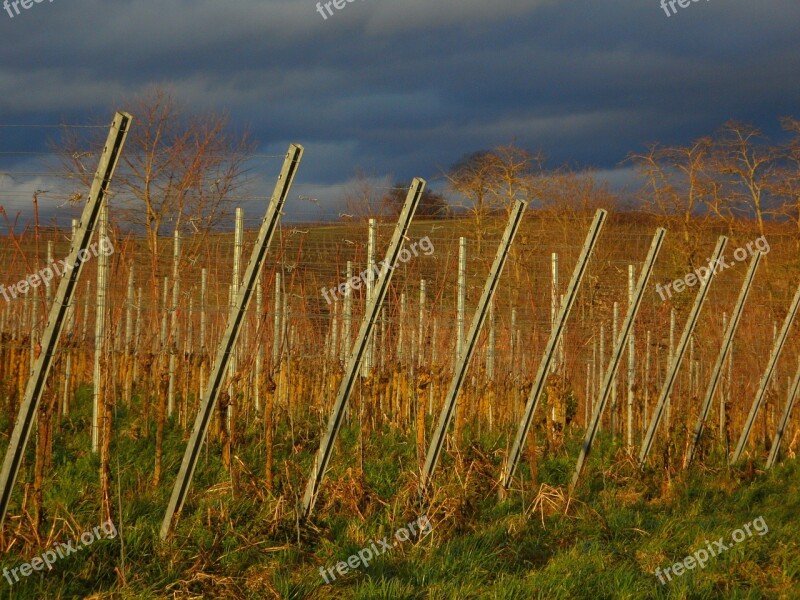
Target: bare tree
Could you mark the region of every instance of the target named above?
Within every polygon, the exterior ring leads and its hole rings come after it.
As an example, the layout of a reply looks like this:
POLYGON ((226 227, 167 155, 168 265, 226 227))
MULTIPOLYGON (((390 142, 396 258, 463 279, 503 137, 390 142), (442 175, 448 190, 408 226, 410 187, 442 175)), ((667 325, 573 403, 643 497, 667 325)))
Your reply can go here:
MULTIPOLYGON (((423 191, 421 195, 418 207, 415 213, 416 220, 429 219, 442 219, 448 216, 449 208, 449 204, 447 198, 442 195, 437 193, 426 187, 423 191)), ((393 217, 397 218, 401 212, 411 183, 397 182, 383 195, 382 204, 384 213, 393 217)))
POLYGON ((800 121, 792 117, 786 117, 781 120, 783 129, 793 135, 790 139, 780 150, 781 161, 777 169, 777 177, 775 178, 774 193, 781 200, 774 212, 778 216, 789 220, 795 227, 798 233, 797 244, 800 248, 800 121))
POLYGON ((703 137, 685 146, 668 147, 656 144, 649 147, 645 153, 629 155, 629 160, 633 161, 647 182, 649 203, 654 207, 656 214, 665 217, 677 217, 685 243, 690 243, 693 231, 692 226, 702 204, 706 200, 710 190, 708 156, 714 140, 708 137, 703 137))
POLYGON ((494 148, 490 156, 492 164, 489 190, 494 199, 494 204, 501 206, 505 209, 507 216, 511 214, 515 201, 519 198, 528 199, 535 196, 537 189, 536 183, 542 179, 536 175, 541 175, 545 156, 541 153, 533 153, 512 144, 494 148))
POLYGON ((490 215, 503 212, 510 216, 515 200, 520 197, 527 198, 531 192, 534 174, 540 169, 544 158, 539 154, 532 154, 526 150, 510 144, 489 150, 481 150, 465 156, 444 173, 451 190, 464 200, 460 205, 472 216, 479 248, 486 232, 487 219, 490 215))
POLYGON ((384 215, 383 209, 382 196, 379 190, 380 185, 376 178, 368 175, 363 170, 356 170, 354 178, 343 188, 341 199, 346 211, 346 216, 360 222, 366 222, 373 217, 377 219, 384 215))
MULTIPOLYGON (((185 256, 193 256, 203 244, 208 234, 227 213, 225 209, 235 191, 245 183, 245 164, 252 154, 252 146, 246 134, 238 135, 230 133, 228 117, 224 115, 190 113, 167 92, 160 89, 153 89, 133 100, 125 109, 135 117, 119 167, 115 175, 115 196, 116 212, 126 224, 144 229, 153 263, 153 277, 158 278, 159 238, 181 229, 197 234, 187 240, 185 256)), ((82 140, 68 133, 59 145, 62 163, 87 184, 91 175, 82 164, 85 148, 82 140)))
POLYGON ((734 121, 730 121, 723 126, 712 153, 712 167, 718 173, 717 184, 711 189, 716 196, 726 198, 731 207, 731 211, 755 215, 760 235, 764 235, 764 217, 768 210, 769 191, 774 185, 776 162, 776 153, 773 147, 760 141, 762 135, 760 131, 752 126, 734 121))
POLYGON ((636 165, 646 182, 642 195, 646 203, 652 206, 656 215, 675 222, 683 237, 682 254, 690 266, 694 266, 697 260, 701 260, 699 245, 702 237, 696 234, 704 225, 709 215, 719 217, 730 226, 732 218, 731 207, 728 198, 722 195, 721 183, 717 181, 711 156, 714 140, 706 135, 684 146, 669 146, 651 145, 645 153, 629 155, 629 159, 636 165))
POLYGON ((547 213, 549 219, 558 224, 565 243, 574 237, 574 226, 582 217, 589 216, 599 208, 617 204, 619 200, 606 184, 598 182, 594 172, 590 170, 577 171, 567 166, 537 177, 534 183, 536 193, 541 199, 541 209, 547 213))
POLYGON ((480 245, 483 238, 484 224, 487 217, 499 207, 492 203, 496 200, 490 193, 490 185, 493 169, 493 161, 490 151, 482 150, 466 155, 444 173, 450 189, 463 200, 455 205, 465 208, 472 218, 475 228, 475 234, 480 245))

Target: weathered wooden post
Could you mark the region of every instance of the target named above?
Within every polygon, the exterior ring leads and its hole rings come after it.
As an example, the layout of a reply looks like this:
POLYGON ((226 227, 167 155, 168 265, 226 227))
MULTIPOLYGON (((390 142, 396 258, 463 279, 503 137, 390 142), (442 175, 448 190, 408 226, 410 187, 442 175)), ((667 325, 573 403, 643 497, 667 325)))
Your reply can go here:
MULTIPOLYGON (((698 321, 700 312, 707 296, 708 290, 714 278, 716 269, 708 269, 709 273, 705 278, 701 278, 701 283, 676 350, 673 356, 667 376, 663 384, 659 399, 655 408, 651 423, 643 441, 639 457, 639 467, 643 468, 648 454, 654 440, 656 431, 659 425, 664 408, 667 403, 689 342, 698 321)), ((711 264, 716 265, 721 257, 727 244, 728 238, 720 235, 712 260, 711 264)))
MULTIPOLYGON (((688 468, 695 456, 696 450, 700 440, 715 392, 716 392, 724 364, 729 352, 755 273, 762 254, 756 251, 742 285, 730 322, 726 327, 721 347, 708 385, 690 444, 684 462, 684 468, 688 468)), ((724 399, 720 399, 721 415, 720 426, 722 429, 724 422, 724 399)), ((726 318, 723 314, 723 324, 726 318)))
POLYGON ((316 501, 317 495, 331 456, 335 439, 341 426, 346 406, 354 385, 366 350, 367 342, 387 292, 402 246, 403 242, 420 200, 425 183, 423 179, 415 178, 411 185, 402 211, 400 215, 381 270, 375 292, 369 301, 353 348, 348 361, 344 376, 341 382, 325 435, 322 440, 308 481, 302 503, 301 514, 304 519, 309 516, 316 501))
POLYGON ((89 254, 87 249, 102 207, 106 198, 113 173, 119 160, 132 118, 128 113, 116 113, 91 188, 67 262, 75 267, 62 277, 41 340, 41 352, 36 360, 33 372, 28 382, 0 474, 0 527, 4 521, 13 488, 36 415, 61 332, 65 323, 65 318, 84 264, 89 254))
POLYGON ((800 303, 800 284, 798 287, 784 322, 783 326, 779 335, 775 340, 767 367, 762 377, 759 388, 749 413, 743 430, 738 442, 737 446, 731 459, 730 464, 735 464, 739 459, 747 442, 753 424, 758 411, 765 395, 779 357, 783 348, 800 303))
POLYGON ((592 444, 598 430, 603 411, 610 395, 611 383, 615 375, 623 352, 627 337, 632 327, 640 306, 644 291, 651 274, 666 232, 664 228, 658 228, 655 235, 641 271, 635 292, 633 301, 628 307, 621 331, 615 340, 610 363, 606 371, 596 407, 592 417, 592 421, 587 429, 583 443, 569 488, 571 493, 577 484, 591 450, 592 444))
POLYGON ((278 223, 281 212, 304 151, 301 146, 292 144, 288 151, 250 257, 246 267, 242 286, 238 291, 235 305, 231 307, 224 336, 219 346, 208 384, 205 389, 201 404, 160 531, 161 538, 165 539, 171 530, 173 519, 180 511, 184 503, 199 456, 200 449, 206 434, 227 370, 229 358, 235 346, 248 303, 251 297, 256 277, 259 272, 278 223))
POLYGON ((562 334, 568 318, 577 296, 578 291, 592 254, 598 240, 607 216, 607 211, 600 209, 595 215, 572 275, 564 301, 560 303, 560 309, 554 320, 550 335, 538 368, 537 374, 526 404, 524 415, 519 425, 515 439, 505 465, 501 495, 507 490, 510 485, 521 455, 535 412, 540 400, 562 334))
POLYGON ((518 199, 515 204, 499 246, 470 327, 462 352, 458 355, 458 359, 435 433, 432 439, 421 474, 418 489, 420 497, 425 495, 430 477, 434 470, 438 461, 447 431, 455 411, 458 394, 463 384, 470 359, 477 343, 477 339, 488 312, 488 306, 493 296, 510 248, 520 224, 527 204, 523 201, 518 199))

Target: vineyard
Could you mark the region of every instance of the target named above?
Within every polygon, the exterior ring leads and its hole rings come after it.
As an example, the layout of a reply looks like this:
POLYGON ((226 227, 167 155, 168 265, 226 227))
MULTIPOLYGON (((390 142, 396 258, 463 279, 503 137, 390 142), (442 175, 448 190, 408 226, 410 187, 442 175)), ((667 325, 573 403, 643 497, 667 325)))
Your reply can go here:
POLYGON ((157 243, 134 229, 114 201, 114 179, 99 177, 71 227, 13 226, 0 242, 4 284, 20 292, 0 299, 0 394, 4 448, 9 447, 3 471, 3 566, 9 568, 108 519, 115 523, 120 536, 94 544, 46 571, 12 584, 6 597, 478 598, 579 597, 790 597, 798 592, 798 552, 791 516, 800 503, 795 456, 800 442, 800 420, 792 409, 800 379, 800 325, 793 323, 800 299, 797 230, 778 221, 706 221, 690 240, 677 232, 679 220, 611 206, 566 207, 522 202, 482 219, 413 217, 423 181, 414 180, 398 217, 281 222, 282 206, 303 203, 300 149, 265 166, 279 180, 261 215, 237 209, 219 231, 178 228, 157 243), (700 572, 664 588, 652 573, 702 543, 762 514, 772 530, 700 572), (424 514, 431 530, 389 550, 376 562, 328 583, 327 569, 424 514), (102 240, 99 252, 85 254, 74 270, 30 286, 17 284, 102 240), (686 275, 727 255, 727 267, 693 284, 686 275), (745 562, 734 582, 719 575, 745 562), (686 278, 666 296, 656 288, 686 278))

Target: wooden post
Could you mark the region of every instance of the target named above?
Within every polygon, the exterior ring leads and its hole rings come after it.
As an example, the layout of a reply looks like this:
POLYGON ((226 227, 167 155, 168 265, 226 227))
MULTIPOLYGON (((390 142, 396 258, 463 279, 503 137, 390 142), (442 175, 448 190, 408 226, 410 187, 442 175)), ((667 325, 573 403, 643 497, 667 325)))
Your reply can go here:
MULTIPOLYGON (((45 295, 47 303, 46 311, 48 310, 52 303, 53 287, 50 279, 45 280, 45 295)), ((54 260, 54 245, 53 241, 47 241, 47 260, 46 264, 49 266, 53 264, 54 260)))
MULTIPOLYGON (((672 364, 675 350, 676 313, 674 307, 670 311, 669 347, 668 352, 667 368, 672 364)), ((666 403, 666 428, 669 428, 671 421, 671 403, 670 398, 667 398, 666 403)))
POLYGON ((459 241, 458 275, 457 292, 457 323, 456 348, 454 364, 457 364, 460 356, 463 351, 464 341, 465 314, 466 294, 466 239, 460 236, 459 241))
POLYGON ((579 288, 607 216, 607 211, 601 209, 597 211, 588 233, 568 286, 565 300, 560 303, 560 309, 553 322, 549 338, 539 365, 536 377, 527 401, 523 418, 519 424, 516 436, 504 469, 502 490, 507 490, 510 485, 524 447, 535 412, 538 406, 555 353, 568 318, 577 296, 579 288))
MULTIPOLYGON (((231 304, 230 309, 234 311, 238 297, 239 284, 241 277, 240 273, 243 244, 244 215, 242 207, 237 207, 235 211, 234 254, 232 280, 230 291, 231 299, 231 304)), ((238 344, 234 343, 231 348, 231 354, 229 359, 228 378, 229 376, 228 391, 229 404, 226 411, 226 425, 229 432, 232 431, 232 422, 234 407, 234 403, 238 403, 236 396, 236 388, 234 384, 235 377, 238 367, 238 344)))
MULTIPOLYGON (((102 357, 104 350, 106 293, 107 291, 108 261, 105 253, 100 252, 97 257, 97 286, 95 323, 93 382, 93 399, 91 449, 93 453, 97 453, 99 445, 101 395, 104 390, 102 374, 102 357)), ((97 239, 99 244, 106 239, 108 221, 107 202, 101 206, 97 239)))
MULTIPOLYGON (((617 377, 616 374, 612 380, 611 399, 610 424, 610 433, 613 441, 616 439, 617 411, 617 377)), ((612 324, 611 341, 613 345, 615 342, 618 330, 619 312, 619 303, 614 301, 613 306, 612 324)))
POLYGON ((644 387, 642 397, 642 417, 641 421, 642 425, 641 430, 643 432, 648 422, 649 401, 650 393, 650 376, 651 354, 651 332, 648 328, 646 332, 646 343, 644 374, 644 387))
MULTIPOLYGON (((261 342, 262 335, 257 335, 256 340, 255 374, 254 389, 254 403, 256 413, 260 414, 261 410, 260 396, 261 392, 264 346, 261 342)), ((260 333, 263 320, 263 290, 262 279, 263 269, 260 269, 257 275, 256 286, 256 331, 260 333)))
POLYGON ((591 450, 592 443, 597 432, 602 414, 610 394, 611 382, 615 375, 623 352, 625 343, 639 309, 644 291, 651 274, 666 232, 663 228, 659 228, 656 232, 646 259, 642 268, 634 295, 634 300, 629 306, 619 335, 615 341, 610 363, 606 371, 598 402, 592 417, 592 421, 586 432, 584 440, 569 488, 571 493, 577 484, 591 450))
POLYGON ((426 280, 420 279, 419 306, 418 329, 418 338, 417 349, 418 353, 417 362, 418 367, 424 363, 425 352, 424 347, 425 310, 426 306, 426 280))
MULTIPOLYGON (((551 331, 555 329, 555 325, 558 311, 559 300, 558 302, 559 294, 558 292, 559 286, 558 278, 559 274, 559 269, 558 254, 554 252, 551 255, 551 291, 550 314, 550 321, 551 331)), ((554 357, 551 366, 551 370, 553 373, 557 372, 559 365, 558 357, 554 357)))
POLYGON ((278 223, 282 209, 303 154, 303 147, 292 144, 288 151, 250 257, 245 270, 243 285, 238 291, 236 304, 231 308, 224 336, 218 348, 214 364, 179 472, 160 530, 160 539, 165 539, 171 531, 174 517, 179 514, 187 494, 200 452, 227 370, 229 357, 236 342, 253 289, 256 277, 259 272, 278 223))
POLYGON ((780 333, 775 341, 767 367, 762 377, 759 388, 747 418, 746 423, 738 442, 737 446, 731 459, 730 464, 735 464, 739 459, 747 442, 754 420, 762 402, 779 357, 784 346, 790 328, 800 305, 800 284, 798 287, 780 333))
POLYGON ((116 113, 91 188, 88 201, 84 208, 76 236, 72 243, 68 263, 75 267, 63 275, 50 311, 41 342, 41 350, 35 364, 34 370, 27 385, 0 474, 0 527, 4 521, 12 491, 35 418, 63 326, 68 307, 72 299, 84 263, 87 259, 89 244, 127 135, 132 117, 126 113, 116 113))
MULTIPOLYGON (((654 439, 663 412, 673 388, 679 370, 690 339, 698 322, 700 312, 707 296, 708 291, 715 275, 716 269, 712 268, 706 278, 702 279, 692 308, 686 322, 679 342, 674 354, 656 406, 651 423, 643 441, 639 456, 639 467, 643 468, 654 439)), ((728 238, 724 236, 720 236, 710 264, 717 265, 727 244, 728 238)))
POLYGON ((207 333, 207 289, 208 281, 206 268, 202 268, 201 273, 200 322, 200 349, 201 357, 198 386, 198 398, 203 398, 205 391, 206 373, 207 333))
POLYGON ((175 229, 173 236, 173 271, 172 276, 173 280, 172 293, 172 297, 170 309, 170 332, 168 337, 169 343, 169 371, 168 394, 168 416, 172 417, 174 409, 175 387, 176 362, 178 347, 178 326, 177 319, 180 279, 180 272, 179 268, 181 239, 179 230, 175 229))
POLYGON ((282 312, 282 280, 280 271, 276 271, 275 276, 275 289, 274 304, 273 327, 272 354, 272 359, 273 371, 279 368, 280 353, 282 340, 281 318, 282 312))
MULTIPOLYGON (((630 453, 633 449, 633 411, 634 399, 635 377, 635 332, 632 328, 628 341, 628 366, 627 389, 627 446, 630 453)), ((628 265, 628 306, 632 305, 635 283, 635 270, 633 265, 628 265)))
POLYGON ((368 303, 353 349, 350 355, 345 373, 340 385, 325 435, 322 440, 307 484, 302 504, 302 518, 307 518, 312 511, 322 481, 330 459, 334 443, 344 415, 344 411, 353 388, 366 348, 368 339, 386 295, 402 246, 403 241, 420 200, 425 183, 423 179, 415 178, 411 185, 402 211, 400 215, 381 270, 375 292, 368 303))
MULTIPOLYGON (((366 301, 369 302, 374 294, 374 273, 373 266, 375 262, 376 244, 376 220, 371 217, 368 221, 368 238, 366 294, 366 301)), ((373 333, 367 341, 367 349, 365 358, 362 364, 361 373, 362 377, 367 377, 370 373, 373 367, 375 346, 375 337, 373 333)))
POLYGON ((486 362, 486 373, 490 382, 494 382, 495 350, 496 335, 495 331, 496 327, 495 321, 494 300, 492 300, 489 305, 489 335, 486 362))
POLYGON ((777 458, 783 435, 791 414, 792 410, 800 389, 800 366, 799 366, 792 385, 791 384, 787 401, 778 427, 774 437, 770 451, 769 457, 766 464, 766 469, 771 469, 777 458))
MULTIPOLYGON (((725 330, 722 344, 713 369, 711 378, 708 385, 690 444, 684 462, 684 468, 688 468, 693 460, 701 437, 714 395, 717 389, 725 361, 728 356, 739 321, 757 268, 762 255, 760 252, 756 252, 745 277, 729 324, 725 324, 727 315, 723 314, 723 326, 725 330)), ((724 391, 720 395, 720 436, 723 436, 724 420, 724 391)))
POLYGON ((440 416, 436 431, 433 436, 419 482, 418 491, 421 497, 426 493, 429 480, 437 464, 448 428, 456 407, 457 397, 464 381, 468 365, 476 344, 478 336, 487 315, 489 303, 493 296, 511 246, 520 224, 527 204, 521 200, 517 200, 500 243, 492 266, 475 313, 465 345, 458 356, 458 360, 440 416))
MULTIPOLYGON (((349 285, 346 288, 344 296, 344 326, 341 355, 341 362, 344 366, 351 350, 351 325, 353 313, 352 308, 352 291, 349 285)), ((353 268, 352 261, 347 261, 346 266, 346 281, 350 281, 353 276, 353 268)))

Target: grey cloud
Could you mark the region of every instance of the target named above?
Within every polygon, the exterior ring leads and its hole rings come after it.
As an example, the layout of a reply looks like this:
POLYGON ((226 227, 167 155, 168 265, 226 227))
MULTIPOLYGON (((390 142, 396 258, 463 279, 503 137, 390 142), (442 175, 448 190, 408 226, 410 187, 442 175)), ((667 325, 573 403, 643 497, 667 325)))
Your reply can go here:
MULTIPOLYGON (((307 149, 302 172, 307 181, 327 187, 347 180, 356 168, 408 178, 417 175, 430 177, 467 152, 511 141, 547 152, 555 164, 568 160, 613 170, 628 152, 649 141, 680 142, 711 132, 728 118, 746 119, 774 133, 779 115, 797 112, 800 48, 794 28, 800 16, 797 0, 712 0, 696 3, 667 19, 657 1, 624 0, 614 3, 503 0, 496 2, 469 0, 357 0, 325 22, 316 12, 314 0, 283 2, 256 0, 182 2, 57 0, 36 5, 22 18, 0 20, 0 46, 5 60, 0 68, 0 121, 21 123, 87 120, 91 114, 106 115, 149 84, 169 86, 179 99, 198 109, 228 111, 237 127, 249 126, 267 153, 283 152, 288 141, 302 142, 307 149)), ((0 131, 0 150, 27 148, 38 133, 0 131)))

